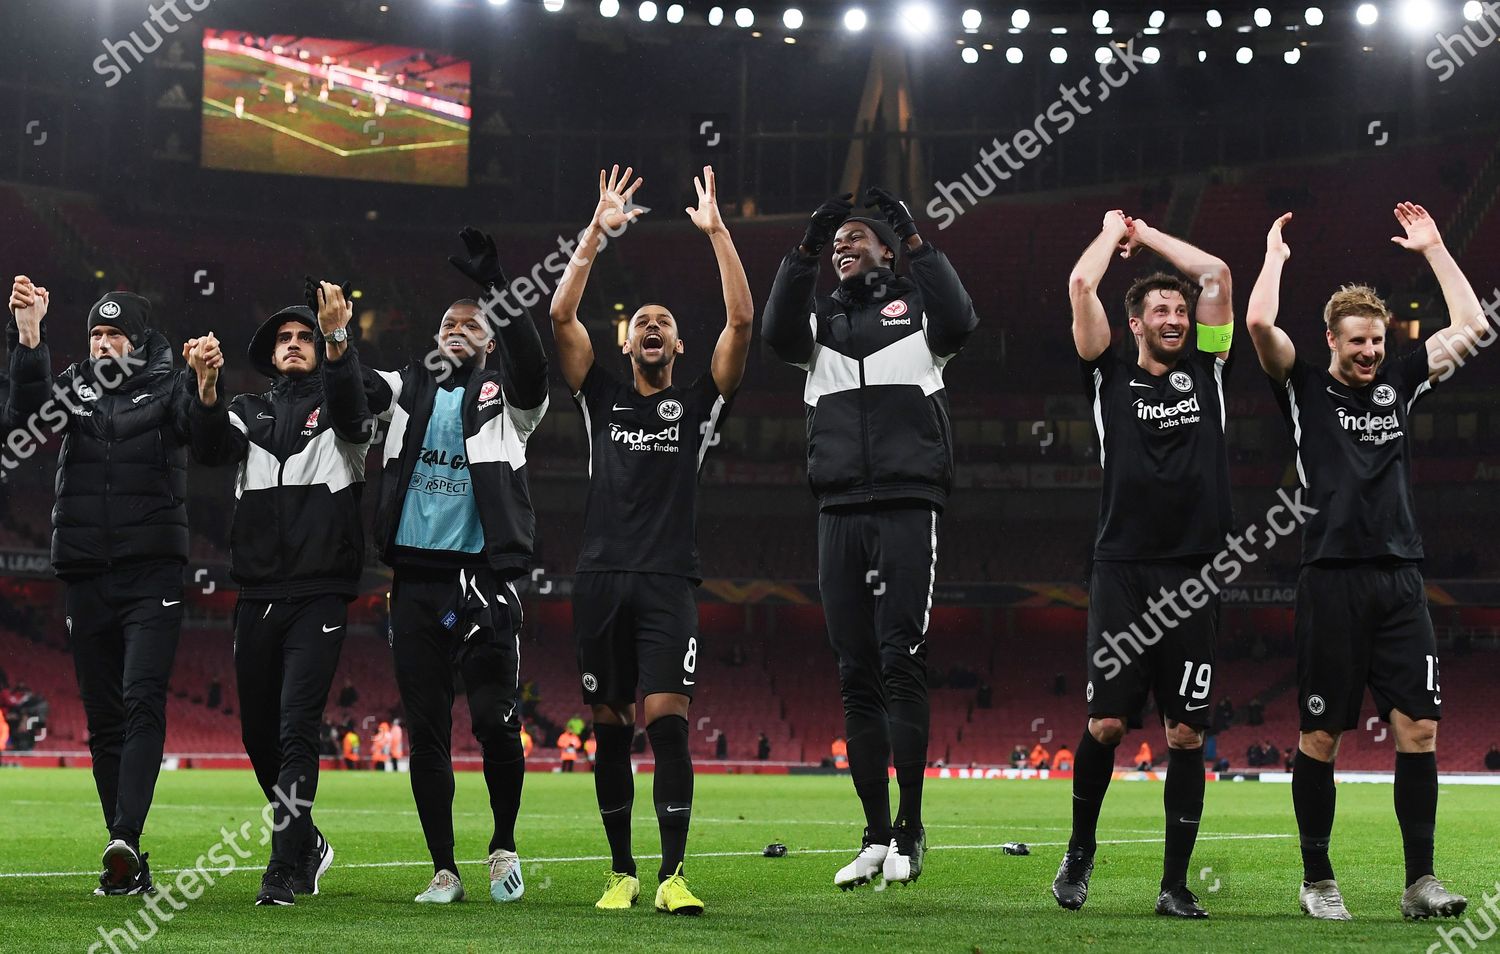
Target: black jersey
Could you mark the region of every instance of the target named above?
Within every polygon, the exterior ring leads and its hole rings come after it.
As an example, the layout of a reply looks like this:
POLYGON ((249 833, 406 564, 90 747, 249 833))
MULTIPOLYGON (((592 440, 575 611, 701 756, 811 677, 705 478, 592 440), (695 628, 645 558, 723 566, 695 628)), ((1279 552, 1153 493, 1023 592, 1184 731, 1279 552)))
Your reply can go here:
POLYGON ((580 407, 590 446, 589 483, 583 541, 577 571, 631 571, 677 575, 701 581, 695 536, 699 471, 709 449, 719 441, 718 429, 729 404, 707 372, 686 387, 673 386, 646 397, 597 363, 590 370, 574 399, 580 407))
POLYGON ((1308 492, 1308 505, 1318 511, 1306 523, 1303 536, 1303 564, 1332 560, 1387 560, 1420 561, 1424 555, 1412 496, 1408 416, 1413 405, 1431 389, 1429 363, 1425 345, 1382 364, 1370 385, 1356 388, 1337 381, 1329 371, 1297 358, 1284 383, 1271 383, 1296 445, 1296 463, 1299 479, 1308 492))
POLYGON ((1233 524, 1225 433, 1224 381, 1233 363, 1229 358, 1193 351, 1160 377, 1108 351, 1092 361, 1081 361, 1084 383, 1091 397, 1104 477, 1095 550, 1095 560, 1157 560, 1209 556, 1222 549, 1233 524))

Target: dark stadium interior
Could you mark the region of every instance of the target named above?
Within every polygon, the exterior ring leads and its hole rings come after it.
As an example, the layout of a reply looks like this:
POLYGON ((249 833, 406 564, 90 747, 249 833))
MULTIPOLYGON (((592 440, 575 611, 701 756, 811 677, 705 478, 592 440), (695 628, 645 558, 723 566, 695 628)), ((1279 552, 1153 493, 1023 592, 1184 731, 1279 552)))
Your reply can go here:
MULTIPOLYGON (((937 181, 956 181, 991 140, 1030 125, 1054 88, 1094 69, 1088 4, 1059 5, 1022 36, 987 27, 964 48, 991 42, 971 65, 947 32, 911 61, 912 129, 854 128, 874 38, 832 25, 842 7, 808 4, 809 24, 789 42, 768 6, 757 30, 706 26, 699 2, 680 26, 602 19, 590 3, 554 15, 528 3, 221 0, 111 88, 78 79, 109 38, 141 28, 140 4, 78 4, 76 18, 30 16, 28 0, 0 6, 0 28, 18 38, 0 62, 0 261, 52 289, 49 341, 57 369, 84 356, 83 314, 103 292, 127 288, 153 299, 158 326, 173 343, 212 330, 225 342, 229 393, 264 388, 243 357, 252 330, 277 308, 299 301, 304 273, 353 281, 361 360, 391 370, 427 352, 443 309, 471 289, 445 262, 464 223, 494 231, 510 275, 526 274, 587 222, 600 166, 634 163, 651 213, 603 254, 580 312, 600 354, 616 354, 616 321, 645 301, 664 301, 683 321, 682 380, 702 372, 724 312, 710 247, 683 216, 695 171, 712 161, 723 207, 759 309, 809 210, 838 189, 851 141, 867 146, 862 185, 888 183, 925 206, 937 181), (202 27, 281 37, 346 37, 447 51, 472 63, 468 186, 453 188, 230 172, 199 167, 202 27), (690 135, 700 115, 728 124, 724 143, 710 152, 690 135), (912 149, 927 181, 909 182, 898 159, 912 149), (220 287, 205 297, 193 276, 207 267, 220 287), (1047 61, 1054 44, 1071 51, 1065 65, 1047 61)), ((1370 282, 1397 313, 1391 350, 1404 352, 1448 321, 1441 295, 1421 260, 1389 242, 1395 201, 1424 203, 1483 302, 1500 299, 1500 53, 1477 57, 1444 83, 1412 83, 1427 49, 1392 29, 1364 37, 1351 22, 1318 30, 1254 30, 1204 28, 1199 7, 1174 12, 1160 37, 1139 36, 1151 4, 1113 3, 1120 40, 1158 41, 1163 57, 945 230, 917 211, 924 236, 948 254, 973 297, 981 327, 946 371, 959 471, 941 536, 932 624, 933 757, 951 765, 1002 764, 1044 724, 1071 740, 1079 730, 1087 572, 1100 496, 1093 423, 1069 333, 1067 274, 1106 210, 1120 207, 1221 256, 1231 267, 1239 325, 1273 217, 1294 211, 1281 320, 1300 348, 1322 353, 1322 302, 1343 282, 1370 282), (1231 78, 1224 65, 1247 42, 1257 57, 1231 78), (1396 132, 1378 147, 1366 131, 1378 116, 1396 132), (1281 52, 1305 41, 1295 66, 1281 52)), ((720 446, 705 467, 698 540, 707 577, 699 605, 708 676, 694 706, 714 722, 694 737, 694 757, 711 760, 721 731, 731 760, 753 760, 763 731, 777 760, 818 763, 843 723, 817 592, 816 503, 806 488, 803 376, 756 341, 720 446)), ((1484 354, 1427 399, 1413 417, 1416 493, 1450 712, 1443 729, 1443 767, 1477 772, 1495 738, 1483 699, 1500 667, 1500 408, 1494 355, 1484 354)), ((60 590, 46 562, 57 441, 0 473, 0 666, 12 687, 24 682, 49 705, 39 752, 82 752, 87 738, 67 651, 60 590)), ((571 575, 581 536, 588 450, 576 407, 554 373, 550 410, 527 450, 540 537, 522 641, 523 679, 535 682, 534 724, 546 733, 586 709, 578 697, 567 596, 540 590, 571 575)), ((232 469, 191 468, 191 600, 169 701, 169 752, 237 753, 240 745, 232 682, 227 536, 234 499, 232 469), (208 684, 220 676, 227 702, 205 706, 208 684)), ((1221 695, 1235 710, 1215 745, 1238 768, 1252 743, 1295 744, 1297 725, 1290 597, 1299 549, 1291 539, 1248 567, 1220 628, 1221 695)), ((1245 334, 1227 391, 1237 521, 1251 523, 1296 483, 1290 440, 1245 334)), ((328 707, 332 722, 388 717, 400 708, 384 633, 387 572, 372 551, 335 687, 358 686, 358 704, 328 707)), ((1121 318, 1128 281, 1161 263, 1116 262, 1101 290, 1121 348, 1133 349, 1121 318)), ((1340 767, 1386 769, 1391 748, 1349 733, 1340 767)), ((454 751, 478 755, 460 706, 454 751)), ((545 298, 530 310, 550 350, 545 298)))

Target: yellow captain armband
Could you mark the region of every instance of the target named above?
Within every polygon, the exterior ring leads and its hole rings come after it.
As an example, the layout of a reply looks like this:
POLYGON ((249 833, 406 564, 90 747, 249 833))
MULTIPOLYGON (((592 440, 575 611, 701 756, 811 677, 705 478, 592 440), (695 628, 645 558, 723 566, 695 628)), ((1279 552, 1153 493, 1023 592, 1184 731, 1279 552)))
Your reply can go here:
POLYGON ((1233 323, 1211 327, 1200 322, 1197 326, 1197 344, 1200 351, 1210 353, 1221 353, 1230 350, 1233 334, 1233 323))

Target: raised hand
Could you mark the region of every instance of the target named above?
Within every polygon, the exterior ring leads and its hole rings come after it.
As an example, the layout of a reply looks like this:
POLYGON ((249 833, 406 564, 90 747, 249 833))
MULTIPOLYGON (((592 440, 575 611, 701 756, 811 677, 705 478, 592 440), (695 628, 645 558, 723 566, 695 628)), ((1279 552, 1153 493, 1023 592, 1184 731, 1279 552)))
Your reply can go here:
POLYGON ((1101 224, 1101 232, 1114 234, 1118 238, 1122 238, 1128 233, 1129 228, 1122 210, 1116 209, 1106 213, 1101 224))
POLYGON ((223 365, 223 357, 219 341, 211 331, 207 336, 191 339, 184 343, 184 358, 197 377, 200 395, 213 394, 219 372, 223 365))
POLYGON ((1267 235, 1266 251, 1268 256, 1278 256, 1282 261, 1286 261, 1292 252, 1283 237, 1283 228, 1293 217, 1293 213, 1288 212, 1278 217, 1272 225, 1267 235))
POLYGON ((467 257, 449 256, 448 262, 484 289, 506 285, 505 275, 499 263, 495 242, 491 235, 473 227, 466 227, 459 232, 466 249, 467 257))
POLYGON ((853 209, 853 193, 845 193, 825 201, 813 212, 800 246, 808 255, 817 255, 843 222, 848 218, 853 209))
POLYGON ((1125 234, 1118 243, 1121 259, 1130 259, 1144 244, 1144 237, 1150 230, 1150 226, 1142 219, 1122 215, 1126 230, 1125 234))
POLYGON ((342 286, 321 280, 312 290, 311 300, 318 302, 315 309, 321 332, 326 336, 337 329, 346 327, 353 315, 352 301, 348 298, 350 285, 346 283, 342 286))
POLYGON ((622 174, 616 163, 608 173, 601 169, 599 177, 599 199, 591 224, 606 231, 611 235, 617 235, 626 227, 648 211, 645 207, 635 206, 633 202, 634 194, 644 182, 643 178, 637 177, 632 181, 633 167, 627 166, 622 174))
POLYGON ((905 203, 889 191, 876 187, 870 187, 866 193, 866 208, 878 209, 892 229, 901 239, 906 240, 917 234, 917 228, 913 218, 905 203))
POLYGON ((1406 232, 1405 236, 1393 236, 1391 241, 1411 251, 1422 253, 1431 248, 1442 245, 1442 240, 1435 222, 1430 215, 1422 206, 1407 202, 1400 202, 1394 209, 1395 216, 1406 232))
POLYGON ((696 208, 690 207, 685 210, 694 224, 707 235, 712 235, 725 229, 716 200, 716 184, 714 172, 710 165, 704 165, 702 179, 694 177, 694 184, 698 197, 698 204, 696 208))

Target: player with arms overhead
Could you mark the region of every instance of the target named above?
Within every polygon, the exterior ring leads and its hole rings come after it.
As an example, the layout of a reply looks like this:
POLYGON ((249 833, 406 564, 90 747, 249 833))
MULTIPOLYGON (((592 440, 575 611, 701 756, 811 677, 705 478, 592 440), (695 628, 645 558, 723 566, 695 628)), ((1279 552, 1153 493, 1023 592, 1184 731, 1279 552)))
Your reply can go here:
POLYGON ((1328 300, 1324 312, 1328 367, 1318 367, 1298 356, 1289 335, 1276 326, 1281 272, 1291 252, 1281 233, 1291 214, 1278 217, 1268 234, 1265 262, 1248 304, 1247 327, 1295 440, 1297 472, 1315 511, 1305 526, 1295 614, 1301 730, 1291 784, 1304 868, 1299 906, 1318 919, 1350 920, 1327 853, 1335 814, 1334 763, 1341 733, 1357 727, 1366 684, 1395 737, 1394 801, 1404 847, 1406 884, 1399 906, 1404 917, 1458 916, 1467 900, 1448 890, 1432 875, 1438 784, 1435 750, 1441 699, 1435 639, 1420 567, 1424 554, 1410 483, 1409 415, 1415 403, 1477 348, 1478 340, 1490 332, 1478 298, 1444 244, 1430 215, 1422 207, 1403 201, 1393 212, 1406 234, 1391 241, 1425 257, 1440 284, 1450 318, 1449 326, 1391 362, 1384 361, 1391 314, 1373 289, 1363 285, 1343 286, 1328 300))
POLYGON ((1070 277, 1074 340, 1099 435, 1103 488, 1089 593, 1086 698, 1089 718, 1074 757, 1072 835, 1051 891, 1060 906, 1075 911, 1085 903, 1094 862, 1098 816, 1112 776, 1115 750, 1125 735, 1127 719, 1141 711, 1150 693, 1164 721, 1169 755, 1164 794, 1165 851, 1157 914, 1191 918, 1207 917, 1185 880, 1201 817, 1205 787, 1203 747, 1210 718, 1218 596, 1198 579, 1232 528, 1223 387, 1229 367, 1233 316, 1229 269, 1221 260, 1116 210, 1105 214, 1102 230, 1082 255, 1070 277), (1116 247, 1126 259, 1138 248, 1151 249, 1197 283, 1159 272, 1134 281, 1124 299, 1137 352, 1131 360, 1110 352, 1111 329, 1097 289, 1116 247), (1188 614, 1163 630, 1152 617, 1180 594, 1188 614))
POLYGON ((663 853, 654 908, 676 914, 701 914, 704 904, 689 890, 682 871, 694 790, 687 715, 698 676, 697 610, 694 589, 701 579, 695 540, 699 471, 746 368, 754 311, 746 275, 717 207, 715 176, 710 166, 696 182, 698 205, 685 211, 712 243, 721 278, 727 320, 712 355, 710 372, 681 387, 673 382, 674 362, 685 350, 675 315, 661 304, 644 304, 633 313, 621 352, 629 358, 632 376, 627 382, 596 361, 589 334, 576 315, 594 259, 608 234, 614 236, 645 212, 630 202, 643 181, 616 166, 600 176, 598 205, 554 295, 550 308, 563 376, 578 403, 590 443, 589 483, 583 540, 573 594, 574 625, 584 698, 592 708, 597 748, 595 768, 596 793, 613 861, 599 909, 628 909, 640 896, 630 832, 634 785, 629 754, 636 720, 636 686, 644 693, 644 717, 655 760, 653 789, 663 853))

